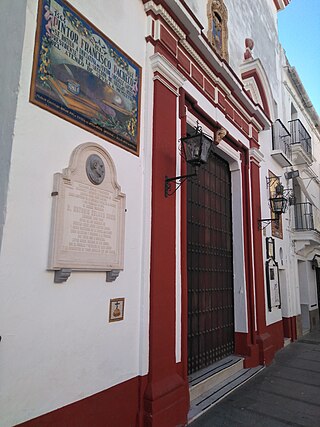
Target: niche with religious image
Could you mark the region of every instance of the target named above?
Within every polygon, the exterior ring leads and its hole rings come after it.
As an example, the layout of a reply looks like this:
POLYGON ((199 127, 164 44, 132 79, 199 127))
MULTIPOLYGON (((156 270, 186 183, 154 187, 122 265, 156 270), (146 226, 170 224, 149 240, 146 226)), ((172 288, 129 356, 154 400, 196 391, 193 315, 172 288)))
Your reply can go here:
POLYGON ((208 27, 208 38, 210 43, 214 49, 223 59, 228 60, 228 27, 227 29, 228 14, 227 9, 223 1, 224 0, 209 0, 207 5, 208 27))

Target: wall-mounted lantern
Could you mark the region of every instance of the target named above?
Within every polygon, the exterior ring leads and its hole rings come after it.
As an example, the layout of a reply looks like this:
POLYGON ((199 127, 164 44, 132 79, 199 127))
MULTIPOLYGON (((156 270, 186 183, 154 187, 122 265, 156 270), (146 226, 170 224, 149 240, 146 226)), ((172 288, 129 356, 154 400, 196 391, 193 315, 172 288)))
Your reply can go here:
POLYGON ((270 188, 272 182, 276 180, 279 181, 275 187, 275 191, 271 195, 269 199, 269 204, 271 211, 274 214, 274 218, 260 219, 258 221, 258 225, 259 229, 263 229, 267 227, 271 222, 279 222, 280 216, 286 212, 288 206, 289 198, 289 194, 291 190, 284 189, 283 185, 280 182, 279 177, 270 177, 266 178, 267 182, 267 188, 270 188))
POLYGON ((175 193, 185 180, 189 178, 197 175, 197 171, 200 166, 207 163, 210 153, 212 146, 213 141, 211 137, 203 133, 201 126, 197 125, 193 134, 186 137, 180 138, 181 144, 181 156, 185 159, 187 163, 194 167, 194 173, 170 178, 165 177, 165 197, 169 196, 175 193), (174 188, 172 190, 172 183, 175 182, 174 188))

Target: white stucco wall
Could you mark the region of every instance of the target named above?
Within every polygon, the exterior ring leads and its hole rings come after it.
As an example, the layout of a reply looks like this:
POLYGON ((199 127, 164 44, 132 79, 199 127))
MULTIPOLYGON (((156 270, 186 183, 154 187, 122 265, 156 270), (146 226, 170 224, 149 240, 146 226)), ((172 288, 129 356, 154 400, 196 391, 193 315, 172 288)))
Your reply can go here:
MULTIPOLYGON (((10 172, 6 222, 4 228, 0 266, 1 300, 7 302, 0 315, 2 336, 0 358, 1 385, 0 404, 0 425, 7 427, 50 411, 93 394, 136 376, 147 372, 148 326, 148 262, 141 263, 150 257, 149 244, 144 241, 150 231, 150 208, 143 205, 144 194, 150 184, 150 170, 146 170, 144 157, 146 128, 144 118, 144 97, 142 92, 140 158, 30 103, 29 96, 37 12, 37 2, 28 0, 26 12, 26 24, 10 172), (68 166, 70 155, 74 148, 85 142, 96 142, 106 149, 115 163, 118 181, 126 197, 124 270, 114 283, 105 283, 105 273, 73 272, 66 284, 53 284, 53 272, 46 271, 49 245, 53 175, 68 166), (125 297, 125 320, 108 324, 110 298, 125 297)), ((94 4, 81 0, 72 0, 70 3, 144 68, 145 26, 145 15, 141 1, 110 1, 96 0, 94 4)), ((19 56, 15 63, 19 69, 19 56)))
POLYGON ((2 0, 0 6, 0 34, 1 40, 5 40, 5 43, 1 43, 0 50, 0 54, 2 59, 0 68, 1 70, 1 80, 6 83, 1 87, 0 108, 0 207, 0 253, 1 251, 2 236, 6 213, 6 205, 11 154, 17 97, 20 72, 22 46, 24 37, 26 0, 2 0))
MULTIPOLYGON (((282 101, 279 99, 281 70, 279 66, 279 61, 280 47, 278 42, 277 21, 277 12, 273 0, 248 0, 244 1, 234 0, 223 0, 228 12, 228 41, 229 63, 235 73, 240 76, 240 71, 239 66, 243 61, 243 57, 245 50, 245 39, 250 38, 254 40, 253 58, 259 58, 268 76, 273 95, 278 105, 282 101)), ((207 37, 208 27, 207 8, 208 0, 186 0, 186 2, 203 26, 203 32, 207 37)))

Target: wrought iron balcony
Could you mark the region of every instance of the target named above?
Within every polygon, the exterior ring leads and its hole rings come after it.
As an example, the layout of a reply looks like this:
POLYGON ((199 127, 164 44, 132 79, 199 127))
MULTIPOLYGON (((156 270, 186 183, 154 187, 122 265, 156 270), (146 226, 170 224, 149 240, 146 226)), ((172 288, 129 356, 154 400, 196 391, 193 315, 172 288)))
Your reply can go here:
POLYGON ((317 230, 317 215, 314 219, 313 206, 311 203, 307 202, 305 203, 299 203, 295 204, 294 208, 295 210, 295 230, 301 231, 308 230, 317 230))
POLYGON ((315 206, 308 202, 304 203, 297 203, 294 207, 294 211, 295 215, 294 220, 295 228, 292 236, 295 243, 295 252, 300 255, 307 256, 314 248, 319 248, 320 242, 320 212, 315 206))
POLYGON ((293 149, 295 145, 299 144, 302 148, 306 155, 310 158, 312 158, 312 152, 311 137, 299 119, 295 119, 297 120, 293 120, 289 121, 290 125, 291 142, 292 148, 293 149))
POLYGON ((271 154, 274 158, 282 167, 291 166, 291 159, 292 155, 291 144, 291 136, 289 132, 279 118, 272 125, 272 145, 273 151, 271 154))

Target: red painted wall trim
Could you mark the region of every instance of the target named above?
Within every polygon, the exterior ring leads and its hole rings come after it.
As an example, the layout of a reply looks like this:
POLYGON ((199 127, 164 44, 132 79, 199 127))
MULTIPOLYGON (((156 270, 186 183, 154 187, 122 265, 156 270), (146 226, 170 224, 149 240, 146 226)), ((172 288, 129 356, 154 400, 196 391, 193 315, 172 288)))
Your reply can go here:
MULTIPOLYGON (((255 366, 259 365, 259 359, 258 348, 256 344, 255 317, 254 283, 253 274, 251 228, 251 203, 250 196, 251 192, 249 171, 250 169, 250 162, 248 149, 239 141, 232 137, 232 135, 225 139, 230 146, 241 153, 241 163, 243 206, 243 218, 245 265, 246 284, 248 323, 249 334, 235 334, 235 351, 239 354, 246 356, 246 367, 255 366)), ((220 125, 216 121, 198 106, 197 100, 184 91, 183 94, 187 108, 203 123, 210 129, 214 130, 220 125)), ((182 230, 186 229, 186 223, 182 224, 182 230)), ((187 290, 187 278, 183 287, 187 290)), ((182 320, 187 323, 187 316, 182 320)))
MULTIPOLYGON (((181 187, 181 292, 182 296, 181 303, 181 355, 183 370, 183 375, 186 381, 188 381, 188 306, 188 285, 187 262, 187 184, 181 187)), ((179 117, 181 121, 181 136, 186 136, 187 132, 186 100, 186 92, 182 88, 180 91, 179 106, 179 117)), ((181 175, 187 174, 187 167, 186 162, 182 160, 181 167, 181 175)))
MULTIPOLYGON (((204 124, 210 129, 214 131, 221 127, 220 123, 216 121, 198 105, 198 101, 193 97, 189 93, 185 92, 185 103, 188 109, 204 124)), ((236 139, 229 133, 225 140, 231 147, 238 151, 246 148, 241 142, 236 139)))
MULTIPOLYGON (((275 330, 266 326, 266 313, 265 290, 264 264, 263 259, 262 231, 258 229, 258 219, 261 218, 261 207, 260 184, 260 166, 254 161, 250 161, 251 181, 252 207, 252 231, 253 241, 254 261, 255 283, 255 299, 256 311, 257 333, 257 337, 256 341, 259 346, 259 364, 269 364, 272 360, 277 347, 277 338, 280 333, 275 334, 273 338, 267 330, 275 330)), ((282 346, 283 344, 283 332, 282 327, 280 328, 282 335, 282 346)))
POLYGON ((283 322, 283 329, 284 337, 289 338, 291 338, 291 341, 295 341, 297 338, 297 333, 296 316, 294 316, 287 318, 288 317, 284 317, 282 318, 283 322))
POLYGON ((245 356, 244 367, 247 368, 257 366, 258 364, 269 365, 272 361, 276 352, 282 348, 284 343, 283 322, 279 321, 266 327, 264 333, 258 336, 257 339, 258 346, 254 346, 248 345, 249 339, 248 334, 239 332, 235 334, 236 346, 239 350, 238 354, 245 356))
POLYGON ((264 271, 262 244, 262 234, 258 227, 258 219, 261 218, 261 208, 260 185, 260 167, 253 161, 250 162, 251 168, 251 184, 252 206, 252 232, 253 240, 254 260, 255 282, 256 311, 257 321, 257 326, 258 334, 263 333, 266 327, 265 300, 264 271))
POLYGON ((269 365, 274 358, 275 353, 283 347, 284 343, 283 324, 282 320, 267 326, 265 335, 267 336, 267 340, 264 344, 264 364, 269 365))
MULTIPOLYGON (((280 0, 274 0, 275 8, 276 6, 277 10, 278 12, 281 8, 279 1, 280 0)), ((284 0, 285 8, 290 2, 290 0, 284 0)))
MULTIPOLYGON (((257 118, 255 114, 250 113, 247 107, 243 103, 241 97, 239 97, 230 86, 228 81, 225 78, 218 70, 213 68, 212 64, 208 60, 192 41, 189 36, 189 33, 177 16, 168 8, 167 4, 159 1, 179 26, 187 35, 187 39, 190 44, 197 52, 201 58, 214 73, 219 78, 223 81, 223 83, 229 87, 233 95, 249 115, 251 115, 259 122, 258 116, 257 118)), ((148 40, 155 46, 155 51, 163 54, 168 59, 178 67, 178 60, 166 46, 163 40, 151 40, 150 36, 148 36, 148 40)), ((243 92, 245 95, 246 91, 242 82, 227 62, 220 58, 221 60, 229 70, 236 82, 242 86, 243 92)), ((159 20, 164 27, 167 27, 168 31, 172 31, 160 15, 155 15, 152 11, 148 11, 146 15, 151 15, 155 20, 159 20)), ((185 56, 187 56, 194 65, 194 66, 199 67, 191 57, 189 53, 184 50, 180 45, 179 49, 183 51, 185 56)), ((182 63, 181 65, 181 69, 187 78, 192 81, 190 74, 186 73, 182 63)), ((200 34, 204 40, 211 49, 211 46, 207 38, 204 34, 200 34)), ((214 84, 204 70, 201 70, 202 74, 213 84, 214 84)), ((254 105, 259 106, 255 102, 254 103, 250 97, 250 100, 254 105)), ((235 105, 234 109, 238 109, 235 105)))
POLYGON ((161 427, 165 426, 172 427, 186 422, 189 402, 188 384, 185 378, 178 373, 175 359, 176 309, 176 295, 175 291, 176 275, 176 200, 175 195, 165 198, 165 176, 176 177, 176 150, 177 138, 176 129, 177 107, 177 96, 159 81, 155 79, 154 86, 153 140, 152 181, 152 210, 151 235, 150 303, 149 356, 149 369, 148 382, 144 398, 144 426, 161 427))
POLYGON ((262 106, 264 110, 265 113, 269 119, 270 121, 270 109, 267 98, 263 83, 262 82, 259 75, 258 74, 256 69, 253 69, 246 72, 241 75, 243 81, 251 77, 255 80, 258 87, 261 98, 263 104, 262 106))
MULTIPOLYGON (((248 337, 247 347, 251 348, 245 351, 248 356, 247 366, 255 366, 259 363, 256 357, 257 352, 254 348, 256 344, 255 323, 255 306, 253 276, 252 253, 251 246, 252 248, 251 231, 251 211, 250 188, 249 167, 250 169, 249 154, 248 150, 243 150, 241 153, 241 173, 242 177, 243 219, 244 256, 245 258, 245 273, 246 281, 247 301, 248 337)), ((243 347, 239 340, 236 339, 236 351, 240 353, 244 351, 243 347)))
POLYGON ((145 387, 146 377, 136 377, 103 391, 86 398, 63 407, 31 420, 19 424, 19 427, 102 427, 137 426, 139 422, 138 415, 140 389, 145 387))

